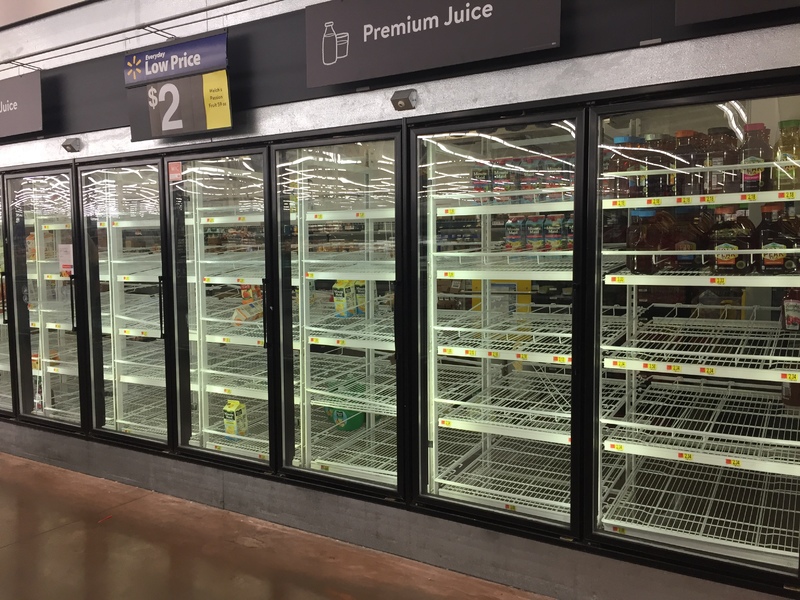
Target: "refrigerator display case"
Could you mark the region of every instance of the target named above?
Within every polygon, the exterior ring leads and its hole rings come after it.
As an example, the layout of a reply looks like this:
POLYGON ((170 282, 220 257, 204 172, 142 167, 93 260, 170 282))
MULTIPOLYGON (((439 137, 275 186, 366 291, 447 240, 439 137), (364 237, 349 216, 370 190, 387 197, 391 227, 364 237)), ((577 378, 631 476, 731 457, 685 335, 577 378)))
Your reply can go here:
POLYGON ((169 163, 171 199, 183 198, 182 210, 175 210, 175 219, 182 222, 175 240, 185 254, 191 398, 191 433, 180 437, 191 445, 204 449, 261 461, 269 460, 267 327, 265 317, 266 268, 264 190, 264 161, 262 153, 239 156, 218 156, 169 163))
POLYGON ((427 279, 427 376, 428 418, 427 493, 459 502, 560 522, 570 521, 573 300, 572 296, 575 197, 576 123, 570 119, 562 121, 457 129, 418 136, 420 215, 425 224, 427 279))
POLYGON ((96 383, 95 426, 147 438, 167 440, 166 385, 162 242, 160 167, 156 164, 135 165, 90 167, 80 171, 80 189, 86 233, 86 255, 89 275, 86 284, 93 311, 99 312, 99 330, 92 330, 93 351, 98 363, 102 365, 102 385, 96 383))
POLYGON ((397 453, 395 339, 395 237, 398 140, 390 139, 280 150, 276 154, 276 176, 280 215, 284 308, 284 319, 291 319, 292 340, 292 393, 286 395, 296 402, 296 422, 287 424, 285 436, 295 442, 287 445, 287 462, 302 469, 313 469, 351 479, 389 486, 397 484, 397 453))
POLYGON ((68 171, 6 178, 6 193, 12 219, 10 224, 15 313, 17 332, 20 402, 20 413, 73 424, 80 424, 80 393, 78 359, 78 341, 75 308, 75 287, 72 191, 72 179, 68 171))
POLYGON ((800 195, 798 152, 800 135, 800 97, 782 97, 633 111, 603 116, 600 122, 598 191, 602 208, 602 255, 619 267, 603 269, 602 303, 625 312, 625 334, 614 342, 600 341, 598 363, 604 378, 620 385, 624 393, 614 396, 601 389, 599 471, 610 490, 598 499, 597 528, 614 535, 748 563, 795 571, 798 567, 800 504, 800 228, 795 209, 800 195))

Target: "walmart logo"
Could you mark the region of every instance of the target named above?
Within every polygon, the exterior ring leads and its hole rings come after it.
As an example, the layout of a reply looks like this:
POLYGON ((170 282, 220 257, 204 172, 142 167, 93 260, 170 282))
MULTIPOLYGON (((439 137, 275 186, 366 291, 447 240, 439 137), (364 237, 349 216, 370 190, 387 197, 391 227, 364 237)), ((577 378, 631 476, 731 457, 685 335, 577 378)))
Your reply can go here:
POLYGON ((135 81, 137 79, 137 75, 141 73, 140 65, 142 61, 135 55, 134 55, 131 60, 126 63, 128 68, 127 73, 128 76, 132 76, 135 81))

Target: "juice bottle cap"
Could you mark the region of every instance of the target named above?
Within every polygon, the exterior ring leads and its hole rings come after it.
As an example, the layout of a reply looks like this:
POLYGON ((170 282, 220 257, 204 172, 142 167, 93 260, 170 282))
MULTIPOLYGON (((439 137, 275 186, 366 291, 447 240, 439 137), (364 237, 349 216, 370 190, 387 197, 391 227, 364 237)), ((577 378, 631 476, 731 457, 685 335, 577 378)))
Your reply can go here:
POLYGON ((632 215, 639 217, 651 217, 655 216, 656 212, 655 208, 646 209, 648 208, 641 208, 632 210, 632 215))
POLYGON ((655 141, 669 139, 673 136, 667 134, 655 133, 649 133, 644 135, 644 141, 655 141))
POLYGON ((761 206, 761 212, 764 213, 780 211, 782 207, 780 204, 765 204, 761 206))
POLYGON ((614 144, 640 144, 644 142, 643 138, 634 136, 615 136, 614 139, 614 144))
POLYGON ((779 122, 779 129, 783 130, 793 128, 800 128, 800 120, 787 120, 779 122))
POLYGON ((715 214, 734 214, 736 211, 736 207, 732 206, 721 206, 715 208, 715 214))
POLYGON ((745 132, 760 131, 765 130, 766 128, 764 123, 749 123, 744 126, 745 132))
POLYGON ((675 134, 676 137, 690 137, 698 135, 700 133, 694 130, 678 130, 675 134))

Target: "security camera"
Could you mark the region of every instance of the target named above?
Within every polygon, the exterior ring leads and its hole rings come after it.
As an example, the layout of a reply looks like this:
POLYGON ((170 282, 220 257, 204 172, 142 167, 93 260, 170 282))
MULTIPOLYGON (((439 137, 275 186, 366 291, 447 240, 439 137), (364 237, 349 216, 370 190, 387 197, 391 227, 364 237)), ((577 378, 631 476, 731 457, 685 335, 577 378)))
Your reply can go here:
POLYGON ((403 90, 399 90, 392 95, 391 101, 396 111, 412 110, 416 108, 417 100, 417 91, 414 89, 407 89, 403 90))
POLYGON ((79 138, 67 138, 62 144, 62 146, 67 152, 74 153, 81 151, 82 143, 79 138))

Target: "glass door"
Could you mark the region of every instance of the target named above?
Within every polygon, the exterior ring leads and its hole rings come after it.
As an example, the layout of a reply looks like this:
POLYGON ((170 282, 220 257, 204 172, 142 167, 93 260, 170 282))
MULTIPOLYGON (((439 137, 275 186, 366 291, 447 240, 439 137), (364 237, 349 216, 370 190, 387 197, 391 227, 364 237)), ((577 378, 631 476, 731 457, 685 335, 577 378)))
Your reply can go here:
POLYGON ((264 161, 262 153, 239 156, 219 156, 169 162, 170 195, 174 205, 179 198, 182 211, 176 211, 175 219, 180 221, 176 243, 185 259, 191 394, 191 431, 182 432, 189 445, 221 453, 262 461, 269 460, 269 424, 265 305, 266 269, 264 191, 264 161))
POLYGON ((278 150, 276 172, 284 272, 292 275, 283 282, 284 297, 289 298, 283 317, 291 322, 293 335, 292 360, 294 374, 295 430, 284 433, 296 443, 287 450, 289 464, 305 469, 313 469, 346 478, 396 487, 397 467, 395 339, 395 268, 396 170, 397 140, 388 139, 283 150, 278 150))
POLYGON ((69 172, 13 177, 6 179, 6 192, 13 221, 11 225, 11 247, 14 258, 13 264, 15 315, 17 325, 19 373, 26 380, 20 382, 21 413, 73 424, 80 424, 80 398, 75 293, 74 248, 72 208, 72 181, 69 172))
MULTIPOLYGON (((597 528, 609 534, 779 569, 797 570, 800 543, 800 220, 796 215, 800 189, 800 96, 631 111, 607 116, 600 121, 598 190, 602 208, 603 304, 624 310, 624 328, 601 341, 598 363, 606 384, 601 391, 599 469, 605 492, 598 500, 597 528)), ((603 328, 618 318, 602 314, 603 328)))
POLYGON ((561 522, 570 520, 573 263, 576 141, 575 120, 459 129, 418 136, 420 213, 426 225, 424 247, 427 269, 427 347, 428 418, 427 493, 459 502, 561 522))
POLYGON ((86 231, 88 272, 87 287, 93 308, 100 313, 100 330, 93 332, 94 352, 102 356, 102 386, 95 382, 96 402, 102 402, 101 418, 96 420, 97 427, 164 441, 167 435, 166 382, 163 312, 161 205, 159 187, 160 168, 155 164, 92 167, 80 171, 81 193, 86 231))

